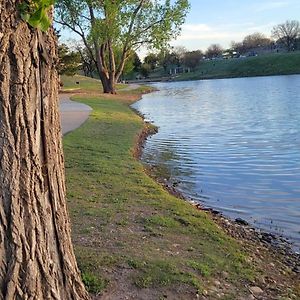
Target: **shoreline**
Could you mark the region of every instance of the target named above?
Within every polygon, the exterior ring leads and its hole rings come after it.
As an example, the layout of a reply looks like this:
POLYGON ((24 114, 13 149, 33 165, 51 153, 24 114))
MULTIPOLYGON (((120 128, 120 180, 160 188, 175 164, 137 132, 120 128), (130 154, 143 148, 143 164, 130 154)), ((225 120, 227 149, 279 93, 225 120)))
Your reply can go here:
POLYGON ((270 252, 256 243, 249 242, 249 247, 241 240, 231 238, 209 214, 173 196, 147 174, 143 165, 137 158, 142 152, 145 139, 155 132, 155 127, 150 123, 145 123, 130 106, 141 97, 146 88, 142 87, 137 90, 115 96, 87 92, 76 96, 76 101, 89 105, 93 108, 93 113, 84 125, 64 138, 64 151, 66 155, 66 165, 68 200, 68 206, 72 223, 72 237, 78 263, 86 285, 94 299, 119 299, 120 295, 129 299, 224 299, 277 299, 280 295, 284 299, 297 299, 300 294, 299 277, 293 273, 270 252), (95 143, 96 139, 102 143, 95 143))
MULTIPOLYGON (((143 119, 144 127, 138 137, 133 156, 143 164, 145 173, 151 178, 161 185, 168 193, 188 203, 196 209, 207 213, 217 225, 221 227, 225 232, 238 241, 244 244, 245 248, 249 249, 251 243, 255 243, 259 247, 265 248, 281 261, 293 272, 298 275, 300 275, 300 252, 294 250, 292 243, 286 238, 277 234, 272 233, 254 226, 242 219, 238 218, 234 220, 224 215, 219 210, 203 206, 202 204, 186 196, 181 192, 177 190, 175 186, 165 177, 156 175, 154 171, 155 167, 150 165, 146 166, 141 158, 147 139, 158 132, 158 127, 147 122, 145 122, 145 116, 130 105, 130 107, 139 117, 143 119)), ((142 99, 142 95, 136 102, 142 99)))
MULTIPOLYGON (((126 81, 128 85, 133 84, 142 85, 146 84, 157 83, 173 83, 177 82, 194 81, 218 80, 231 79, 255 78, 262 77, 268 77, 289 76, 300 76, 300 71, 296 73, 269 74, 255 75, 233 76, 211 76, 195 78, 188 78, 188 79, 173 77, 174 78, 168 77, 163 77, 151 78, 139 80, 130 80, 126 81)), ((190 73, 188 74, 192 74, 194 73, 190 73)))

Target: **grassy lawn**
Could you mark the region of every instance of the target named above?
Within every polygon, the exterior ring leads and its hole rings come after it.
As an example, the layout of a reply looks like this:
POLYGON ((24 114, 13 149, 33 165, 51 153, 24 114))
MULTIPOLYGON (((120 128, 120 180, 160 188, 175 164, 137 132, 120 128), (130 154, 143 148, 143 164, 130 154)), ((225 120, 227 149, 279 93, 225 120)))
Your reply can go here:
POLYGON ((283 53, 263 55, 255 57, 251 57, 235 59, 222 60, 206 61, 202 62, 195 72, 183 74, 178 77, 179 80, 192 80, 203 79, 218 78, 237 77, 258 76, 277 75, 300 74, 300 51, 296 52, 290 53, 283 53))
MULTIPOLYGON (((100 92, 102 89, 101 82, 97 79, 92 78, 80 75, 71 76, 61 75, 61 81, 63 84, 62 91, 65 92, 78 92, 83 91, 96 92, 100 92)), ((117 84, 117 89, 120 90, 126 87, 126 85, 124 84, 117 84)))
MULTIPOLYGON (((258 285, 264 288, 265 275, 262 270, 243 249, 242 245, 228 236, 214 223, 209 215, 196 209, 184 201, 172 196, 153 180, 145 174, 143 165, 132 157, 138 136, 144 127, 143 121, 127 106, 138 99, 140 91, 145 91, 145 87, 141 87, 138 92, 123 93, 119 96, 78 94, 74 99, 92 107, 93 111, 88 121, 80 128, 64 137, 64 147, 66 163, 67 193, 68 204, 72 223, 73 237, 77 259, 85 283, 90 292, 105 299, 197 299, 197 293, 201 299, 243 299, 239 297, 250 295, 249 286, 258 285)), ((285 290, 284 295, 290 295, 293 290, 285 290)))

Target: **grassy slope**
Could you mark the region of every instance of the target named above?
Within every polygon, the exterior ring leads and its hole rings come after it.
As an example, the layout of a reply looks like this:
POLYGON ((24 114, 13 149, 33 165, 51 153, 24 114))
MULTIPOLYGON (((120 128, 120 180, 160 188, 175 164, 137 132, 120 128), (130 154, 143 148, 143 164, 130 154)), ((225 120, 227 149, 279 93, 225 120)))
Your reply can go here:
POLYGON ((196 209, 189 204, 172 196, 146 175, 140 162, 136 161, 132 155, 137 136, 143 128, 143 121, 127 106, 139 97, 124 95, 119 96, 89 95, 76 96, 76 100, 90 105, 93 109, 90 119, 80 128, 64 137, 69 208, 73 226, 73 239, 79 264, 85 282, 90 291, 96 294, 102 291, 104 299, 131 299, 135 297, 139 299, 160 299, 166 296, 171 299, 194 299, 197 292, 208 295, 209 299, 217 299, 220 294, 222 299, 238 299, 238 295, 249 295, 247 285, 264 285, 261 280, 264 276, 258 267, 250 266, 250 257, 243 252, 241 246, 215 225, 208 215, 196 209))
POLYGON ((236 59, 222 60, 206 61, 202 62, 195 72, 179 75, 178 80, 191 80, 215 78, 222 78, 256 76, 278 75, 293 74, 300 74, 300 52, 294 52, 296 53, 272 54, 253 57, 236 59))
MULTIPOLYGON (((61 80, 63 84, 62 88, 64 92, 83 91, 98 92, 101 90, 101 82, 97 79, 95 79, 87 77, 80 75, 71 76, 61 75, 61 80)), ((121 89, 127 86, 122 84, 121 84, 117 84, 117 89, 121 89)))

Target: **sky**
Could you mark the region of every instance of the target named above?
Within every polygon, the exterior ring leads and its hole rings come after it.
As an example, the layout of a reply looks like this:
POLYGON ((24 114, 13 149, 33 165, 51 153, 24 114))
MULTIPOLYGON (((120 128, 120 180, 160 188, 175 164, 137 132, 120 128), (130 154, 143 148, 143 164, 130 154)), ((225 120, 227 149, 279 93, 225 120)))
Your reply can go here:
MULTIPOLYGON (((265 33, 270 38, 272 28, 276 25, 284 22, 287 20, 296 20, 300 21, 300 0, 209 0, 190 0, 191 8, 187 16, 186 21, 182 28, 182 32, 176 41, 171 42, 171 46, 183 46, 188 50, 201 50, 205 51, 209 45, 216 43, 226 48, 230 46, 231 41, 241 42, 245 36, 257 32, 265 33)), ((71 38, 79 39, 76 36, 68 31, 62 31, 62 37, 65 41, 71 38)), ((149 52, 143 48, 139 53, 142 58, 149 52)))
POLYGON ((213 43, 221 44, 224 47, 228 47, 231 41, 241 41, 247 35, 256 32, 260 32, 265 34, 270 37, 272 28, 276 25, 284 22, 287 20, 300 20, 300 0, 231 0, 190 0, 191 5, 191 9, 187 17, 186 22, 183 26, 182 33, 172 45, 177 46, 184 46, 189 50, 204 50, 213 43))

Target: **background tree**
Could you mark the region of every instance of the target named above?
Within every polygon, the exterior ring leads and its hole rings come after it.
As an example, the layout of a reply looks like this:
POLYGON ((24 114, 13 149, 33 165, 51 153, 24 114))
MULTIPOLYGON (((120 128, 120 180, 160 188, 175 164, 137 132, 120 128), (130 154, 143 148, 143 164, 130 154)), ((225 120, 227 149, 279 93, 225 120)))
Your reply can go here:
POLYGON ((134 50, 133 52, 133 61, 134 71, 137 72, 140 70, 142 63, 138 55, 134 50))
POLYGON ((180 66, 180 59, 177 53, 168 51, 169 50, 163 50, 159 55, 159 63, 162 67, 163 66, 165 72, 167 72, 168 68, 168 67, 173 66, 180 66))
POLYGON ((158 49, 177 36, 183 23, 189 7, 188 0, 177 0, 174 2, 169 0, 161 1, 135 0, 117 1, 105 0, 101 1, 81 0, 57 0, 57 22, 77 33, 82 39, 91 56, 95 62, 103 87, 104 93, 115 93, 115 85, 122 73, 131 50, 136 50, 140 47, 150 47, 158 49), (121 59, 116 64, 115 50, 121 49, 121 59), (92 41, 92 46, 88 43, 92 41))
POLYGON ((230 49, 237 52, 237 53, 242 54, 246 53, 247 50, 244 45, 243 42, 238 42, 232 41, 231 44, 230 49))
POLYGON ((178 61, 177 64, 178 67, 180 67, 183 62, 184 57, 186 52, 187 52, 187 49, 183 46, 176 46, 175 48, 174 46, 172 53, 173 53, 173 57, 176 57, 178 61))
POLYGON ((246 36, 243 40, 244 51, 245 50, 249 50, 257 48, 265 47, 270 46, 272 41, 263 34, 258 32, 246 36))
POLYGON ((159 61, 158 55, 157 55, 154 53, 149 53, 144 59, 144 63, 150 65, 152 70, 154 70, 156 67, 159 61))
POLYGON ((221 56, 223 52, 223 48, 218 44, 213 44, 209 46, 205 54, 206 57, 210 59, 219 57, 221 56))
POLYGON ((0 134, 0 287, 0 299, 73 299, 80 300, 89 298, 81 281, 75 258, 71 241, 70 227, 65 198, 64 166, 58 105, 58 77, 56 69, 57 57, 56 37, 52 28, 48 29, 50 22, 47 11, 51 8, 51 1, 32 1, 30 7, 25 0, 20 7, 19 0, 0 0, 0 134), (21 15, 27 22, 20 20, 21 15))
POLYGON ((58 47, 59 62, 58 67, 59 74, 72 76, 76 74, 80 69, 82 67, 81 56, 79 52, 71 51, 67 45, 65 44, 60 44, 58 47))
POLYGON ((290 21, 286 21, 285 23, 275 26, 272 31, 272 35, 276 40, 280 40, 286 47, 288 51, 292 51, 295 47, 296 41, 300 36, 300 24, 297 20, 294 20, 290 21))
POLYGON ((191 68, 192 70, 196 68, 200 63, 203 58, 203 55, 202 51, 198 50, 197 51, 193 51, 187 52, 184 54, 183 60, 183 64, 187 67, 191 68))
POLYGON ((151 65, 145 63, 143 64, 142 65, 140 71, 141 75, 145 77, 146 78, 148 78, 152 68, 151 69, 151 65))
POLYGON ((94 78, 94 74, 97 73, 97 70, 95 62, 91 56, 90 55, 88 50, 85 46, 81 44, 78 44, 75 46, 77 51, 80 55, 82 70, 85 76, 89 77, 94 78))

